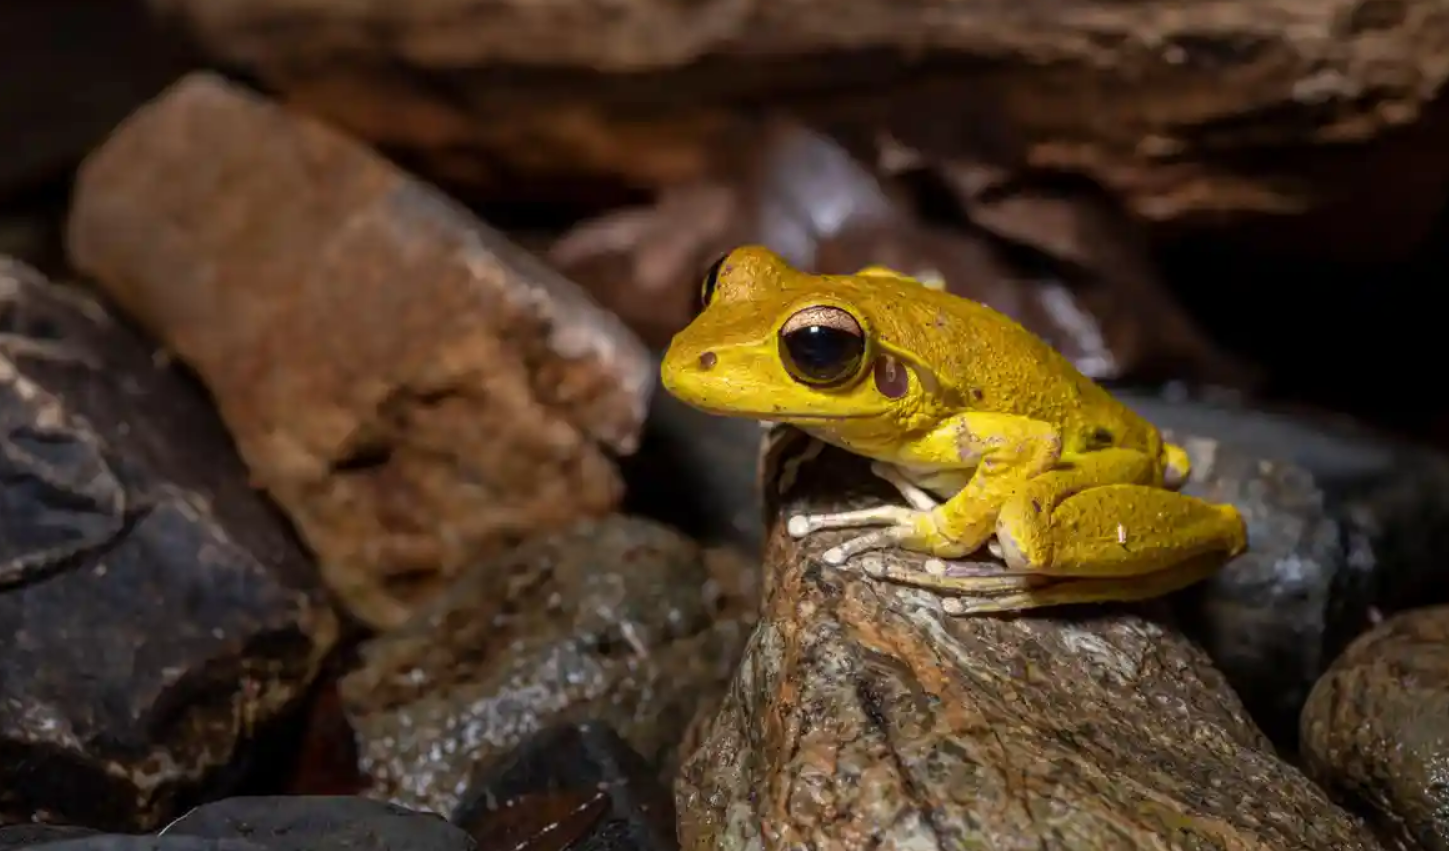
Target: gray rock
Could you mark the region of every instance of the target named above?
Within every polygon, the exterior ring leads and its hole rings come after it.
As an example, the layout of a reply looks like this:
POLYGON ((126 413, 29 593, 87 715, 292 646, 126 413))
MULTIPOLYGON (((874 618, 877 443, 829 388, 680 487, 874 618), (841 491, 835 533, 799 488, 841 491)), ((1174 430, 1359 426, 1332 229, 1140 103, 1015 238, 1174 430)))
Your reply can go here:
POLYGON ((341 796, 265 796, 222 799, 194 809, 155 835, 94 834, 77 838, 60 838, 86 832, 78 828, 7 828, 0 831, 0 847, 13 851, 43 849, 47 851, 473 851, 478 847, 468 834, 439 817, 360 798, 341 796))
POLYGON ((741 601, 727 578, 738 569, 674 531, 651 521, 614 515, 532 540, 502 557, 477 564, 414 620, 361 646, 362 666, 340 681, 340 695, 357 736, 362 767, 371 782, 368 794, 406 806, 446 814, 454 812, 477 769, 516 749, 535 734, 555 725, 588 720, 608 724, 663 774, 673 771, 673 752, 698 707, 723 690, 752 624, 754 597, 741 601))
POLYGON ((1250 549, 1210 580, 1177 596, 1177 609, 1190 635, 1200 640, 1274 742, 1290 750, 1297 744, 1298 715, 1313 684, 1346 644, 1385 615, 1405 607, 1449 600, 1449 574, 1441 568, 1449 559, 1449 459, 1435 451, 1378 434, 1349 422, 1253 411, 1237 406, 1124 393, 1123 398, 1186 446, 1196 465, 1186 492, 1238 505, 1249 525, 1250 549))
POLYGON ((479 838, 487 849, 532 848, 536 843, 570 851, 673 851, 678 848, 673 805, 666 787, 658 781, 657 770, 606 724, 586 723, 550 727, 477 773, 452 820, 479 838))
POLYGON ((168 840, 193 837, 225 841, 241 839, 271 851, 431 851, 472 851, 477 846, 470 835, 438 816, 366 799, 346 796, 260 796, 231 798, 198 807, 166 827, 162 835, 168 840))
POLYGON ((50 285, 20 266, 0 261, 0 534, 0 753, 0 816, 62 820, 113 830, 148 830, 173 815, 178 797, 222 792, 244 767, 248 743, 305 692, 336 637, 337 623, 303 551, 271 507, 248 486, 245 473, 204 394, 177 372, 155 361, 150 350, 87 296, 50 285))
POLYGON ((1449 607, 1440 606, 1401 613, 1353 642, 1315 686, 1303 711, 1301 747, 1307 771, 1329 791, 1370 814, 1384 832, 1424 851, 1449 851, 1449 665, 1449 607))

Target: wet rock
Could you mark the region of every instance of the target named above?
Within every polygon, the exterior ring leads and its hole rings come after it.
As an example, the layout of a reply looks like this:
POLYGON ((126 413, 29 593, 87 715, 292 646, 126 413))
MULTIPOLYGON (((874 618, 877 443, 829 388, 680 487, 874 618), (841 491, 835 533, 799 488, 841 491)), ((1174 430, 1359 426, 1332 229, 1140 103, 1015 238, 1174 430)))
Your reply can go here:
POLYGON ((242 772, 257 736, 304 694, 337 636, 337 621, 299 544, 269 504, 248 486, 243 466, 202 391, 172 368, 153 359, 151 350, 89 295, 48 283, 23 266, 0 260, 0 636, 0 777, 0 815, 67 821, 108 829, 146 829, 171 816, 180 799, 223 791, 242 772))
POLYGON ((164 831, 165 840, 193 837, 215 840, 245 839, 250 845, 275 851, 342 851, 361 847, 378 851, 472 851, 476 846, 467 834, 437 816, 369 800, 344 796, 262 796, 226 799, 198 807, 170 825, 164 831))
POLYGON ((241 839, 227 839, 217 840, 188 837, 163 837, 144 835, 110 834, 99 834, 78 839, 28 846, 28 848, 43 848, 47 851, 263 851, 264 847, 241 839))
POLYGON ((672 800, 653 768, 608 726, 586 723, 550 728, 533 737, 475 777, 453 821, 470 832, 482 851, 664 851, 677 848, 672 800))
POLYGON ((1250 549, 1207 582, 1186 591, 1175 602, 1189 632, 1202 643, 1271 738, 1286 750, 1296 746, 1299 714, 1313 684, 1346 645, 1383 615, 1406 607, 1449 601, 1449 578, 1442 569, 1449 552, 1449 459, 1430 449, 1398 441, 1345 421, 1251 410, 1229 401, 1192 400, 1123 392, 1120 397, 1185 445, 1195 462, 1193 476, 1185 490, 1208 499, 1237 504, 1249 524, 1250 549))
POLYGON ((205 0, 151 0, 153 6, 187 24, 216 57, 253 72, 294 100, 443 175, 486 188, 538 188, 559 177, 658 187, 702 176, 758 138, 741 114, 771 104, 961 155, 975 155, 986 142, 1006 147, 1007 162, 1083 174, 1121 196, 1134 216, 1191 228, 1247 221, 1265 225, 1327 213, 1356 224, 1313 250, 1393 253, 1418 240, 1443 204, 1448 166, 1441 155, 1449 128, 1435 97, 1449 77, 1441 52, 1449 17, 1435 0, 1293 2, 1079 2, 1067 16, 1055 2, 1018 5, 870 2, 843 16, 831 2, 768 4, 636 2, 424 2, 386 7, 274 0, 219 4, 205 0), (1343 216, 1376 197, 1396 200, 1373 217, 1343 216))
POLYGON ((555 725, 586 720, 610 725, 640 754, 667 774, 674 767, 673 749, 698 705, 723 688, 752 623, 754 599, 740 599, 732 580, 739 572, 682 536, 649 520, 615 517, 580 524, 528 542, 494 560, 480 563, 413 621, 362 646, 363 666, 341 681, 341 695, 358 738, 362 768, 371 781, 369 794, 403 805, 445 814, 455 811, 475 769, 508 753, 539 731, 555 725))
POLYGON ((1023 322, 1094 378, 1184 378, 1239 387, 1250 387, 1257 376, 1211 344, 1171 299, 1152 267, 1140 234, 1102 199, 1022 187, 1016 195, 977 203, 993 227, 948 227, 925 223, 907 186, 878 176, 830 136, 793 122, 776 121, 751 149, 760 152, 720 181, 672 188, 651 208, 626 208, 581 224, 560 238, 549 251, 550 261, 584 284, 639 331, 650 345, 660 349, 694 316, 702 272, 717 255, 746 242, 768 245, 798 267, 826 273, 848 273, 873 264, 888 265, 924 279, 944 280, 951 291, 991 306, 1023 322))
POLYGON ((36 824, 18 824, 0 827, 0 848, 4 851, 15 851, 19 849, 93 835, 98 832, 87 828, 75 826, 36 824))
POLYGON ((420 813, 364 799, 341 796, 261 796, 223 799, 195 808, 154 835, 101 834, 74 828, 28 826, 0 829, 0 849, 44 848, 48 851, 341 851, 364 848, 380 851, 472 851, 476 847, 467 834, 435 815, 420 813))
POLYGON ((651 386, 645 350, 625 328, 573 285, 443 196, 340 133, 208 74, 189 76, 127 120, 81 169, 67 234, 70 258, 202 377, 236 439, 254 479, 282 505, 321 560, 328 583, 360 619, 377 628, 397 625, 466 565, 530 534, 608 512, 620 500, 620 480, 608 454, 633 451, 651 386))
POLYGON ((950 618, 933 595, 825 566, 818 556, 847 532, 791 540, 778 518, 799 512, 839 510, 889 498, 859 460, 829 448, 813 462, 795 467, 794 489, 770 499, 765 602, 759 627, 700 748, 687 758, 675 788, 683 849, 785 848, 810 842, 823 847, 961 848, 975 844, 1000 849, 1164 847, 1380 849, 1360 821, 1334 806, 1307 778, 1279 758, 1205 654, 1155 615, 1159 607, 1093 607, 1051 616, 950 618))
POLYGON ((49 851, 133 851, 261 851, 261 847, 241 840, 223 841, 198 840, 193 838, 169 839, 147 835, 92 833, 88 831, 74 839, 61 838, 56 841, 42 840, 38 842, 12 847, 27 849, 45 848, 49 851))
POLYGON ((1326 789, 1367 813, 1387 833, 1426 851, 1449 850, 1449 786, 1444 769, 1449 763, 1449 606, 1409 611, 1391 618, 1352 643, 1314 688, 1302 715, 1302 747, 1307 771, 1326 789))

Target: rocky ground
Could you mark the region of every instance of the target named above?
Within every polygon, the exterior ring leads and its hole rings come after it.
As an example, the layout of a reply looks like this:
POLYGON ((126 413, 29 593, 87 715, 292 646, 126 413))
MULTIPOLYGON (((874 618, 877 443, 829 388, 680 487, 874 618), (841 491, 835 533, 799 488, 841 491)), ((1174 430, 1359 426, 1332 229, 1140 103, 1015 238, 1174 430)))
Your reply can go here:
POLYGON ((1422 306, 1424 284, 1448 272, 1449 11, 1432 1, 865 4, 845 14, 822 3, 342 2, 18 0, 0 7, 0 597, 0 850, 391 848, 521 851, 768 849, 1449 849, 1449 410, 1436 393, 1438 313, 1422 306), (831 537, 790 539, 783 516, 894 498, 858 461, 833 450, 805 461, 797 434, 687 410, 657 387, 657 355, 692 314, 698 275, 719 252, 746 241, 766 243, 799 265, 830 272, 885 262, 1013 314, 1172 435, 1195 460, 1188 491, 1240 507, 1252 548, 1201 585, 1151 603, 954 619, 931 594, 822 564, 831 537))

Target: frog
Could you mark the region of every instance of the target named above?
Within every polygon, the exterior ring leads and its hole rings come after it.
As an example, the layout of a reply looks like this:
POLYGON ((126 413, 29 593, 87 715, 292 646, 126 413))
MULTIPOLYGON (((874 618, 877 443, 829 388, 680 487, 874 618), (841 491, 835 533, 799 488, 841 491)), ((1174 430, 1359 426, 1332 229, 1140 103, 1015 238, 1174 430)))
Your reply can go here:
POLYGON ((1193 467, 1186 451, 1034 333, 1002 312, 885 266, 870 265, 852 274, 816 274, 800 270, 766 246, 745 244, 718 257, 705 271, 696 316, 674 335, 659 364, 662 388, 680 401, 709 414, 780 424, 868 461, 871 473, 888 483, 905 503, 788 517, 785 531, 794 540, 830 530, 850 532, 820 555, 827 566, 859 565, 865 574, 934 591, 949 614, 1006 612, 1077 603, 1138 601, 1167 594, 1209 577, 1248 548, 1247 524, 1237 508, 1183 493, 1193 467), (916 559, 884 558, 894 548, 919 555, 916 559))

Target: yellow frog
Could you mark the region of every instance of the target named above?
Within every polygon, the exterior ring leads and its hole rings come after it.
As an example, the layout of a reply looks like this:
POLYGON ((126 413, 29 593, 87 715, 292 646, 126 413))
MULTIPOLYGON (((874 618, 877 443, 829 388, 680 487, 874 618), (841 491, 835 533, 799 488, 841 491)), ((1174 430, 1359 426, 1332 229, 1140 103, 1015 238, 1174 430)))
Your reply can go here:
POLYGON ((1213 504, 1176 491, 1189 475, 1188 455, 1036 336, 1000 312, 887 269, 873 266, 849 276, 819 276, 799 272, 766 248, 739 247, 712 265, 703 284, 703 310, 673 341, 662 363, 662 383, 673 396, 709 413, 790 424, 819 440, 873 460, 872 470, 898 490, 907 504, 789 518, 787 529, 796 538, 827 529, 878 527, 825 551, 824 561, 840 566, 856 555, 895 546, 929 555, 920 568, 872 556, 862 559, 866 573, 947 593, 943 608, 953 614, 1019 610, 1065 603, 1145 599, 1184 587, 1212 573, 1247 547, 1246 525, 1234 506, 1213 504), (984 547, 1005 564, 960 560, 984 547))

